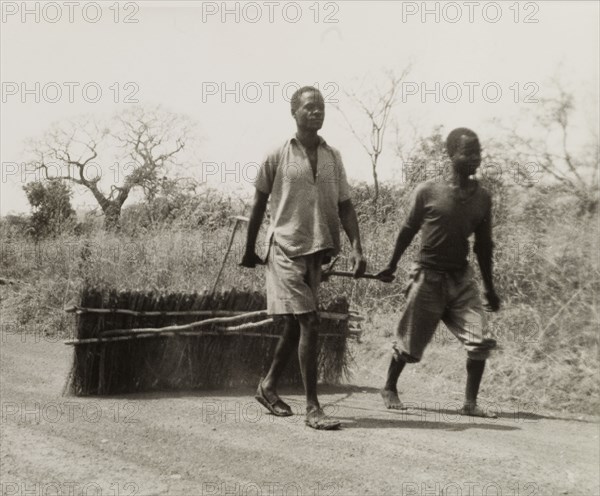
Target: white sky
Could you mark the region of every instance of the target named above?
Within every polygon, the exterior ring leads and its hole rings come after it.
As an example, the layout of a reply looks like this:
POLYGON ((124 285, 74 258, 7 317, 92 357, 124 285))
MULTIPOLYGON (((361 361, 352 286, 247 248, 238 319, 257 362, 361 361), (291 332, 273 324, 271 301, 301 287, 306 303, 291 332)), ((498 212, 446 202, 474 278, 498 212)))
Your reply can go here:
MULTIPOLYGON (((550 78, 558 73, 567 86, 576 92, 580 122, 598 126, 599 3, 594 1, 484 2, 475 2, 470 23, 468 2, 427 2, 427 8, 440 11, 439 23, 431 13, 422 21, 423 2, 378 2, 374 1, 298 2, 302 18, 296 23, 288 22, 298 11, 292 2, 279 1, 273 8, 273 23, 269 22, 269 2, 256 2, 252 5, 227 1, 228 8, 241 10, 238 23, 232 13, 221 22, 221 2, 124 2, 119 8, 120 22, 114 23, 115 8, 112 2, 101 2, 101 19, 94 24, 83 18, 93 19, 97 12, 91 2, 79 2, 73 9, 73 23, 69 22, 69 7, 64 2, 28 3, 28 8, 41 14, 38 23, 32 13, 22 19, 22 2, 2 2, 1 39, 1 77, 3 84, 1 120, 1 158, 3 166, 0 207, 2 215, 28 210, 21 174, 8 175, 6 163, 24 161, 24 140, 40 135, 51 123, 83 114, 108 115, 131 104, 113 102, 114 94, 108 87, 118 82, 123 100, 125 83, 132 82, 140 89, 135 96, 141 103, 160 103, 170 110, 188 114, 198 122, 199 150, 197 173, 203 161, 233 164, 260 161, 270 148, 293 134, 295 127, 281 89, 287 83, 301 85, 319 83, 327 96, 343 98, 343 90, 365 77, 364 85, 381 83, 383 67, 403 69, 409 62, 413 63, 407 82, 432 88, 454 82, 464 90, 458 103, 435 102, 435 95, 405 95, 405 101, 397 106, 395 116, 401 131, 413 123, 425 133, 440 124, 446 132, 460 125, 478 130, 483 143, 495 130, 489 121, 494 117, 513 119, 524 106, 525 91, 538 86, 537 96, 544 96, 550 78), (235 102, 232 94, 222 104, 220 95, 202 95, 207 82, 234 88, 252 82, 264 89, 258 102, 235 102), (9 94, 23 83, 32 88, 54 82, 65 89, 59 102, 35 102, 35 95, 9 94), (104 94, 98 103, 86 103, 80 89, 89 82, 99 84, 104 94), (480 89, 488 82, 503 90, 498 103, 487 103, 480 89), (79 83, 71 103, 65 82, 79 83), (478 83, 471 103, 465 82, 478 83), (271 102, 266 83, 278 83, 271 102), (514 103, 513 83, 520 85, 519 103, 514 103), (258 6, 263 16, 257 23, 247 22, 257 11, 258 6), (121 22, 128 13, 139 23, 121 22), (457 15, 457 6, 462 16, 457 23, 447 22, 457 15), (215 9, 219 12, 203 19, 201 15, 215 9), (337 23, 322 22, 328 13, 337 23), (527 15, 538 23, 523 23, 527 15), (495 23, 489 22, 500 12, 502 17, 495 23), (60 21, 48 23, 60 13, 60 21), (318 9, 319 23, 313 18, 318 9)), ((370 180, 369 158, 348 130, 338 112, 329 105, 322 135, 342 152, 350 179, 370 180)), ((380 175, 384 180, 398 174, 398 160, 392 152, 393 130, 380 164, 380 175)), ((92 196, 78 190, 74 198, 75 205, 95 205, 92 196)), ((230 179, 225 186, 250 190, 252 185, 230 179)))

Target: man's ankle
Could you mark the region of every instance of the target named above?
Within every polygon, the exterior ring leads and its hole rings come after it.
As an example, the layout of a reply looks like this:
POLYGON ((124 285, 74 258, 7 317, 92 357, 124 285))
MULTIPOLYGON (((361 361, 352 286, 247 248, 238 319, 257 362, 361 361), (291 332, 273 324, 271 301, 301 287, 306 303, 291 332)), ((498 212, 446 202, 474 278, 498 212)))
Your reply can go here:
POLYGON ((262 388, 271 391, 275 391, 276 387, 276 382, 272 379, 264 378, 261 383, 262 388))

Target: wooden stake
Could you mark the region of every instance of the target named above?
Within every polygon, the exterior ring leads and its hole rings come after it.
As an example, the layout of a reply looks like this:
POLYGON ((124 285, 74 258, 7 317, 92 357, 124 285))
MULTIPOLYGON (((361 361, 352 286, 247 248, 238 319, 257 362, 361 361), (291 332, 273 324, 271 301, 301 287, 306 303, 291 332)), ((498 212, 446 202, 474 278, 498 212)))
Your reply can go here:
POLYGON ((267 315, 267 310, 260 310, 262 311, 249 312, 239 315, 228 317, 220 317, 204 320, 183 325, 176 325, 159 328, 148 328, 126 329, 115 329, 102 332, 100 336, 111 336, 123 334, 148 333, 173 332, 177 332, 189 330, 196 328, 209 326, 214 324, 232 322, 254 317, 261 317, 267 315))
MULTIPOLYGON (((172 332, 153 333, 143 334, 134 334, 102 338, 92 338, 68 340, 64 341, 64 345, 78 345, 95 344, 151 338, 156 338, 182 336, 231 336, 241 336, 271 338, 280 338, 279 334, 251 332, 241 332, 224 328, 218 331, 186 332, 180 332, 176 333, 172 332)), ((319 337, 343 337, 345 334, 335 333, 319 333, 319 337)), ((347 334, 348 337, 357 338, 361 335, 361 331, 350 330, 347 334)))
POLYGON ((235 236, 238 226, 241 221, 239 218, 235 218, 234 225, 230 235, 229 242, 218 273, 216 277, 213 285, 212 292, 214 294, 218 285, 221 276, 231 249, 235 236))
MULTIPOLYGON (((109 314, 122 314, 139 317, 153 317, 176 316, 209 316, 213 317, 222 316, 226 316, 243 315, 249 313, 244 311, 218 310, 200 310, 178 311, 138 311, 126 309, 110 308, 88 308, 76 306, 71 306, 64 309, 67 313, 86 314, 86 313, 109 314)), ((347 314, 332 312, 323 312, 317 312, 321 318, 331 320, 341 320, 360 321, 365 320, 361 316, 353 312, 347 314)))

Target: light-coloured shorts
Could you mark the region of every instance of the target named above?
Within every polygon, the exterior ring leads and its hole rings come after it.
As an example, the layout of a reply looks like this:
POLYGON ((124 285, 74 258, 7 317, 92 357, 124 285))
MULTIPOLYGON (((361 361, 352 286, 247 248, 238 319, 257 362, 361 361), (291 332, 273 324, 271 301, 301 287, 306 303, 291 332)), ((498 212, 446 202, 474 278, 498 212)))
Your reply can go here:
POLYGON ((275 315, 292 314, 296 315, 314 312, 318 309, 318 288, 321 278, 321 266, 324 255, 323 251, 308 255, 289 258, 273 239, 268 250, 266 272, 267 306, 268 314, 275 315))
POLYGON ((411 272, 411 278, 407 291, 407 305, 398 325, 397 335, 400 342, 398 347, 404 359, 408 362, 419 362, 440 321, 461 341, 471 359, 485 360, 496 345, 496 340, 486 337, 486 318, 475 280, 473 270, 469 265, 461 272, 441 272, 421 267, 415 264, 411 272))

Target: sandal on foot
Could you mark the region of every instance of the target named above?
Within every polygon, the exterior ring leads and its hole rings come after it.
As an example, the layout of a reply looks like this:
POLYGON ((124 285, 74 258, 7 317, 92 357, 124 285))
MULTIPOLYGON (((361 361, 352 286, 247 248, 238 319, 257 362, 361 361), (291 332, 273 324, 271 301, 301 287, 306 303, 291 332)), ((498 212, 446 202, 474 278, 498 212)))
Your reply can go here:
POLYGON ((341 422, 335 419, 326 416, 321 408, 314 408, 307 411, 305 422, 306 425, 314 429, 319 430, 335 430, 341 428, 341 422))
POLYGON ((460 415, 476 417, 487 418, 491 418, 493 419, 498 418, 497 415, 492 412, 487 412, 479 407, 478 405, 474 404, 465 404, 459 411, 460 415))
POLYGON ((271 401, 268 399, 263 388, 261 380, 257 389, 257 393, 255 399, 275 416, 282 417, 292 416, 293 414, 291 407, 282 400, 276 395, 274 395, 274 399, 271 401))

